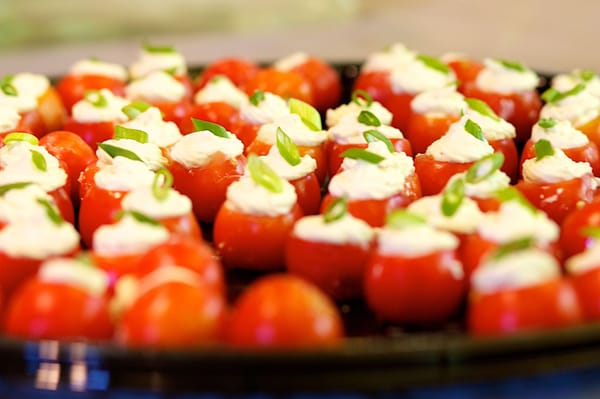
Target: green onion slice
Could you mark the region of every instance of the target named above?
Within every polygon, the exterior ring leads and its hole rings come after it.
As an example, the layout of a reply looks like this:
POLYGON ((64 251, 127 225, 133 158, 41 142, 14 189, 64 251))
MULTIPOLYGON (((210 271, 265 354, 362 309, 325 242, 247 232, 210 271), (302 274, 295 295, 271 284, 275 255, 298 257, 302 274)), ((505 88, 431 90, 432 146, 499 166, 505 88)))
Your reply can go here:
POLYGON ((502 245, 495 250, 492 254, 492 259, 498 260, 506 256, 515 252, 520 251, 531 248, 535 242, 534 237, 525 237, 518 239, 514 240, 502 245))
POLYGON ((89 90, 84 93, 84 97, 86 101, 93 105, 93 106, 98 108, 105 107, 109 104, 106 98, 100 91, 96 90, 89 90))
POLYGON ((145 102, 141 101, 135 101, 125 106, 121 109, 124 114, 131 120, 136 119, 139 115, 147 110, 153 106, 145 102))
POLYGON ((405 209, 397 209, 387 215, 385 225, 394 229, 401 229, 417 225, 421 225, 426 224, 426 219, 420 215, 416 214, 405 209))
POLYGON ((392 143, 388 137, 387 137, 382 133, 376 130, 368 130, 363 132, 363 136, 368 143, 373 142, 380 141, 384 143, 390 152, 390 153, 394 153, 395 151, 394 145, 392 143))
POLYGON ((115 127, 115 131, 114 135, 115 139, 127 139, 134 140, 138 142, 143 144, 148 143, 148 134, 144 131, 136 129, 127 128, 123 126, 117 125, 115 127))
POLYGON ((362 106, 370 107, 373 103, 373 99, 370 94, 366 91, 365 90, 357 89, 352 92, 352 96, 351 98, 352 102, 356 103, 357 105, 362 106))
POLYGON ((346 197, 340 197, 342 198, 337 198, 332 201, 327 207, 323 215, 323 219, 326 224, 336 221, 344 217, 347 213, 347 201, 346 197))
POLYGON ((381 123, 377 116, 371 112, 367 110, 362 110, 364 111, 361 111, 357 118, 358 122, 365 125, 370 126, 377 127, 381 126, 381 123))
POLYGON ((322 131, 322 124, 320 115, 316 109, 309 104, 300 100, 293 98, 288 99, 289 108, 291 113, 299 115, 305 125, 310 129, 314 131, 322 131))
POLYGON ((131 210, 127 211, 121 209, 116 215, 117 220, 120 220, 126 216, 130 216, 134 218, 138 222, 147 224, 155 226, 160 226, 160 223, 155 219, 147 215, 140 212, 131 210))
POLYGON ((265 99, 265 95, 263 91, 259 90, 255 90, 253 94, 249 97, 249 100, 252 105, 257 106, 265 99))
POLYGON ((538 161, 544 158, 544 157, 554 155, 555 152, 553 148, 551 143, 547 140, 545 139, 541 139, 534 144, 534 148, 536 157, 536 161, 538 161))
POLYGON ((173 77, 175 76, 179 68, 176 66, 169 68, 163 70, 165 73, 173 77))
POLYGON ((487 103, 481 100, 474 98, 465 98, 464 102, 465 101, 470 109, 482 115, 492 119, 496 121, 500 121, 501 119, 491 108, 487 103))
POLYGON ((228 138, 230 137, 226 129, 218 124, 194 118, 191 118, 193 124, 196 131, 208 131, 217 137, 228 138))
POLYGON ((284 187, 282 178, 278 176, 276 172, 255 154, 251 152, 247 159, 247 166, 251 177, 254 182, 259 185, 274 193, 281 193, 284 187))
POLYGON ((535 208, 519 190, 512 186, 510 186, 499 190, 494 193, 494 197, 498 199, 502 203, 511 201, 515 201, 522 205, 533 213, 538 212, 537 208, 535 208))
POLYGON ((291 138, 278 126, 276 136, 276 144, 280 154, 286 161, 286 162, 292 166, 295 166, 301 163, 301 159, 299 151, 297 146, 291 138))
POLYGON ((172 53, 176 52, 175 48, 172 46, 164 45, 166 46, 160 46, 154 45, 147 43, 146 42, 143 46, 144 51, 150 53, 172 53))
POLYGON ((418 55, 416 58, 429 68, 433 69, 444 74, 449 74, 451 70, 446 64, 437 58, 425 55, 418 55))
POLYGON ((570 96, 577 95, 585 89, 586 85, 582 83, 575 85, 572 89, 562 92, 561 92, 554 88, 550 88, 545 91, 541 96, 542 100, 548 103, 555 103, 560 101, 570 96))
POLYGON ((581 227, 580 232, 581 234, 586 237, 592 238, 596 240, 600 240, 600 227, 598 226, 586 226, 582 228, 581 227))
POLYGON ((464 127, 466 132, 470 134, 474 137, 482 141, 485 141, 481 127, 475 122, 470 119, 469 118, 466 122, 464 127))
POLYGON ((537 124, 541 127, 545 129, 549 129, 557 125, 557 121, 553 119, 540 119, 537 124))
POLYGON ((358 148, 350 148, 344 151, 341 155, 341 157, 364 161, 370 163, 375 164, 379 163, 385 159, 385 157, 375 153, 369 151, 362 148, 358 148))
POLYGON ((448 217, 452 217, 458 210, 463 201, 465 194, 465 183, 463 179, 454 179, 443 191, 441 206, 441 210, 444 216, 448 217))
POLYGON ((499 59, 495 61, 499 62, 503 67, 519 72, 526 72, 529 70, 524 65, 518 62, 511 61, 499 59))
POLYGON ((578 72, 579 77, 585 82, 588 82, 592 80, 596 75, 593 70, 582 70, 578 72))
POLYGON ((45 208, 47 215, 52 222, 56 225, 60 225, 64 223, 64 220, 55 205, 50 202, 49 200, 41 198, 37 198, 37 202, 45 208))
POLYGON ((156 171, 152 184, 152 192, 155 198, 159 201, 163 201, 167 199, 170 190, 173 184, 173 176, 168 169, 162 167, 156 171))
POLYGON ((18 91, 12 83, 14 76, 15 75, 9 74, 0 79, 0 89, 5 95, 10 96, 16 96, 18 95, 18 91))
POLYGON ((47 163, 45 158, 43 154, 35 150, 31 149, 30 150, 32 161, 33 163, 38 170, 45 172, 47 171, 47 163))
POLYGON ((0 186, 0 197, 4 195, 8 192, 14 189, 18 189, 26 187, 34 183, 32 182, 15 182, 17 183, 12 183, 0 186))
POLYGON ((482 158, 473 164, 466 172, 465 177, 466 182, 472 184, 476 184, 480 182, 485 180, 502 167, 504 160, 504 154, 501 152, 495 152, 482 158))
POLYGON ((98 143, 98 147, 99 147, 108 154, 111 158, 115 158, 119 156, 130 159, 131 160, 143 162, 143 161, 137 154, 132 151, 106 143, 98 143))
POLYGON ((6 146, 7 145, 12 142, 25 142, 30 144, 34 146, 39 146, 39 141, 37 137, 29 133, 21 132, 13 132, 8 134, 4 137, 3 142, 6 146))

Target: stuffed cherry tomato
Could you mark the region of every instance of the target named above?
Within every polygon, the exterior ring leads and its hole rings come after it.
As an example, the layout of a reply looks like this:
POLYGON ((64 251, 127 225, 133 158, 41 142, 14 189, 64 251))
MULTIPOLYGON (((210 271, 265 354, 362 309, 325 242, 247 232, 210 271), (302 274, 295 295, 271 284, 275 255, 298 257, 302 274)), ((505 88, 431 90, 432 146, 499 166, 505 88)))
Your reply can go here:
POLYGON ((582 252, 566 260, 566 268, 570 276, 571 282, 579 299, 584 318, 588 321, 595 321, 600 319, 600 247, 596 242, 593 245, 587 248, 582 252))
POLYGON ((8 304, 5 321, 5 331, 8 335, 26 339, 49 339, 72 340, 84 339, 95 340, 106 340, 112 338, 113 328, 109 310, 108 277, 104 272, 94 267, 73 259, 57 258, 44 262, 38 273, 25 283, 14 295, 8 304))
POLYGON ((251 284, 237 301, 232 312, 228 326, 228 343, 235 347, 248 349, 259 348, 284 349, 329 347, 339 345, 342 341, 344 333, 342 320, 336 306, 319 289, 304 280, 292 275, 270 275, 251 284))
POLYGON ((479 72, 475 81, 465 85, 463 91, 466 97, 474 97, 486 102, 495 112, 498 116, 514 125, 516 129, 516 139, 517 143, 523 143, 529 138, 533 124, 539 119, 542 103, 536 89, 539 83, 539 77, 531 70, 519 63, 501 60, 488 59, 484 60, 484 69, 479 72))
POLYGON ((345 104, 340 105, 336 108, 328 109, 326 113, 326 126, 330 128, 338 124, 346 116, 350 115, 356 118, 359 116, 362 111, 368 111, 376 117, 382 125, 391 125, 391 123, 393 116, 380 102, 374 100, 366 91, 361 90, 357 90, 352 93, 351 101, 345 104))
POLYGON ((426 325, 443 323, 448 320, 457 312, 466 291, 466 286, 461 264, 456 254, 459 240, 450 233, 438 230, 426 224, 424 218, 414 224, 410 223, 410 227, 400 227, 386 226, 378 234, 377 245, 373 255, 369 260, 364 279, 365 295, 368 305, 379 318, 392 323, 426 325))
POLYGON ((475 81, 481 70, 484 69, 484 65, 480 61, 464 55, 462 54, 449 53, 442 55, 441 59, 453 70, 456 76, 458 84, 457 89, 462 92, 465 85, 475 81))
POLYGON ((596 240, 594 237, 587 234, 586 229, 591 228, 596 228, 600 227, 600 202, 596 200, 578 207, 568 214, 561 225, 560 240, 561 247, 567 257, 572 256, 583 251, 587 248, 593 245, 596 240))
POLYGON ((182 136, 179 127, 173 122, 164 120, 160 109, 143 102, 134 102, 123 107, 123 112, 128 116, 129 120, 118 125, 127 129, 139 130, 146 133, 144 140, 157 146, 164 151, 178 141, 182 136))
POLYGON ((347 211, 347 204, 343 199, 332 204, 323 215, 313 216, 305 216, 297 222, 286 244, 285 252, 287 270, 313 283, 334 299, 343 300, 362 297, 364 272, 370 255, 375 232, 367 223, 350 215, 347 211))
POLYGON ((228 131, 233 131, 240 116, 240 108, 249 101, 247 95, 233 84, 226 76, 214 76, 209 82, 194 95, 194 105, 191 112, 191 116, 196 119, 203 120, 221 125, 228 131))
POLYGON ((285 263, 284 254, 284 244, 296 221, 303 215, 298 204, 294 186, 284 180, 255 155, 251 154, 248 160, 248 174, 230 185, 227 191, 227 199, 220 209, 214 222, 213 239, 216 248, 225 266, 253 270, 271 270, 283 268, 285 263))
POLYGON ((196 87, 199 89, 203 88, 210 80, 216 76, 225 76, 237 87, 243 88, 248 81, 257 73, 260 71, 260 67, 254 62, 240 58, 223 58, 209 64, 201 73, 196 80, 196 87))
POLYGON ((248 80, 244 88, 246 92, 249 96, 258 90, 264 92, 268 92, 276 94, 285 99, 294 98, 310 104, 313 104, 315 98, 312 86, 308 78, 294 71, 284 71, 273 68, 266 68, 261 70, 248 80))

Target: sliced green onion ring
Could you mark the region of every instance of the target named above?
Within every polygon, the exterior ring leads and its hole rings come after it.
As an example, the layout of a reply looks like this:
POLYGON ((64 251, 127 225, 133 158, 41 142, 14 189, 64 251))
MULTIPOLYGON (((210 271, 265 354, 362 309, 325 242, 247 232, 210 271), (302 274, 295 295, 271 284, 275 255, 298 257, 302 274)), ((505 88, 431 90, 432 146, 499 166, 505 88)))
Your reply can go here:
POLYGON ((152 184, 152 192, 154 197, 160 202, 166 200, 171 189, 173 184, 173 176, 167 168, 162 167, 156 171, 152 184))
POLYGON ((520 251, 531 248, 535 242, 534 237, 524 237, 519 239, 514 240, 502 245, 495 250, 492 254, 492 259, 498 260, 510 254, 515 252, 520 251))
POLYGON ((144 131, 136 129, 127 128, 123 126, 117 125, 115 127, 115 131, 114 135, 115 139, 127 139, 136 141, 143 144, 148 143, 148 133, 144 131))
POLYGON ((465 196, 465 183, 463 179, 459 178, 455 179, 444 189, 442 197, 441 208, 442 214, 447 217, 451 217, 457 212, 461 205, 465 196))
POLYGON ((570 96, 577 95, 585 89, 586 85, 582 83, 575 85, 572 89, 562 92, 561 92, 554 88, 549 88, 541 95, 541 99, 548 103, 555 103, 560 101, 570 96))
POLYGON ((0 186, 0 197, 4 195, 8 192, 14 189, 20 189, 28 186, 34 183, 32 182, 15 182, 17 183, 12 183, 0 186))
POLYGON ((416 58, 429 68, 433 69, 446 75, 450 73, 450 68, 443 62, 437 58, 431 56, 423 55, 418 55, 416 58))
POLYGON ((395 149, 393 144, 388 137, 387 137, 382 133, 376 130, 368 130, 363 132, 363 136, 368 143, 373 142, 379 141, 383 142, 386 146, 390 153, 394 153, 395 149))
POLYGON ((596 75, 594 71, 590 70, 582 70, 580 71, 579 72, 579 76, 584 82, 588 82, 592 80, 596 75))
POLYGON ((30 144, 34 146, 39 146, 39 141, 37 137, 29 133, 21 132, 11 132, 4 137, 3 142, 6 146, 7 145, 12 142, 25 142, 30 144))
POLYGON ((130 210, 126 211, 121 209, 116 215, 117 220, 120 220, 126 216, 130 216, 134 218, 138 222, 147 224, 155 226, 160 226, 160 223, 155 219, 147 215, 137 211, 130 210))
POLYGON ((467 171, 465 176, 466 183, 475 184, 485 180, 502 167, 504 160, 504 154, 501 152, 495 152, 482 158, 473 164, 467 171))
POLYGON ((298 166, 301 162, 301 157, 297 146, 291 138, 278 126, 276 136, 276 142, 277 148, 282 157, 286 160, 286 162, 292 166, 298 166))
POLYGON ((413 226, 426 224, 426 219, 420 215, 416 214, 405 209, 397 209, 387 215, 386 220, 385 226, 395 229, 402 229, 413 226))
POLYGON ((115 158, 119 156, 130 159, 131 160, 143 162, 143 161, 137 154, 132 151, 106 143, 98 143, 98 147, 99 147, 108 154, 111 158, 115 158))
POLYGON ((362 110, 358 116, 357 121, 362 124, 369 126, 378 127, 382 125, 380 121, 376 115, 371 112, 367 110, 362 110))
POLYGON ((341 157, 364 161, 373 164, 378 164, 386 158, 375 153, 369 151, 362 148, 358 148, 350 148, 341 153, 341 157))
POLYGON ((247 163, 248 170, 253 181, 259 185, 274 193, 281 193, 284 187, 282 178, 270 167, 254 153, 248 154, 247 163))
POLYGON ((143 46, 144 51, 150 53, 172 53, 176 52, 175 48, 173 46, 165 45, 161 46, 153 45, 149 43, 144 43, 143 46))
POLYGON ((31 157, 33 163, 37 169, 43 172, 47 172, 47 163, 45 158, 43 154, 35 150, 31 149, 30 148, 31 157))
POLYGON ((58 226, 64 223, 64 220, 55 205, 50 202, 49 200, 41 198, 37 198, 37 202, 45 208, 46 213, 49 218, 54 224, 58 226))
POLYGON ((506 60, 498 59, 497 62, 499 62, 503 67, 520 72, 527 72, 528 69, 522 64, 518 62, 506 60))
POLYGON ((304 124, 311 130, 316 131, 322 131, 322 124, 320 115, 318 111, 313 107, 309 104, 300 100, 291 97, 288 101, 289 109, 291 113, 299 115, 304 124))
POLYGON ((108 102, 105 96, 98 90, 89 90, 84 93, 84 97, 87 102, 98 108, 106 107, 108 104, 108 102))
POLYGON ((121 108, 122 112, 131 120, 136 119, 139 115, 147 110, 153 106, 143 101, 135 101, 121 108))
POLYGON ((326 224, 331 223, 340 219, 344 217, 347 213, 347 201, 346 197, 340 197, 342 198, 337 198, 332 201, 327 207, 323 215, 323 219, 326 224))
POLYGON ((537 208, 535 208, 519 190, 512 186, 510 186, 499 190, 494 193, 494 197, 498 199, 502 203, 511 201, 515 201, 522 205, 533 213, 538 212, 537 208))
POLYGON ((550 141, 549 141, 545 139, 541 139, 534 144, 534 148, 536 157, 536 161, 538 161, 548 156, 552 156, 555 152, 550 141))
POLYGON ((0 89, 5 95, 10 96, 16 96, 18 95, 18 91, 14 85, 12 83, 14 76, 15 75, 9 74, 0 79, 0 89))
POLYGON ((366 106, 367 108, 371 106, 373 102, 373 98, 371 96, 367 91, 359 89, 352 91, 352 96, 351 98, 352 102, 353 102, 360 106, 366 106))
POLYGON ((540 119, 537 124, 541 127, 545 129, 549 129, 554 127, 557 123, 557 121, 553 119, 540 119))
POLYGON ((263 91, 259 90, 255 90, 251 96, 249 97, 249 101, 252 105, 257 106, 263 101, 265 100, 265 95, 263 91))
POLYGON ((492 119, 496 121, 500 121, 501 119, 491 108, 487 103, 481 100, 474 98, 465 98, 464 100, 469 108, 470 109, 482 115, 492 119))
POLYGON ((600 226, 585 226, 580 229, 580 233, 584 236, 587 237, 592 238, 597 241, 600 240, 600 226))
POLYGON ((470 134, 474 137, 482 141, 485 141, 481 127, 475 122, 470 119, 468 119, 465 123, 464 127, 466 132, 470 134))
POLYGON ((230 137, 226 129, 218 124, 194 118, 191 118, 193 124, 196 131, 208 131, 217 137, 228 138, 230 137))

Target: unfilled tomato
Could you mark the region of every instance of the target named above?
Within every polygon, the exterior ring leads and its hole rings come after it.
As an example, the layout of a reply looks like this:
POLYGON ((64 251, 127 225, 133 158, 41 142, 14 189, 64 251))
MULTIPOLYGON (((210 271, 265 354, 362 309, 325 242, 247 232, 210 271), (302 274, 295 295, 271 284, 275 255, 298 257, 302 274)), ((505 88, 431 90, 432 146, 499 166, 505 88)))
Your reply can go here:
POLYGON ((310 83, 305 77, 295 72, 289 71, 281 71, 274 68, 265 68, 252 77, 245 86, 246 93, 250 96, 257 90, 274 93, 286 99, 295 98, 310 104, 314 104, 314 94, 310 83))
POLYGON ((235 304, 228 327, 228 340, 231 345, 240 348, 268 348, 277 349, 330 347, 340 344, 343 337, 343 324, 337 308, 327 297, 313 285, 298 277, 290 275, 270 275, 252 283, 244 292, 235 304))
POLYGON ((197 89, 204 87, 212 78, 220 75, 225 76, 237 87, 242 88, 260 71, 260 67, 255 63, 251 61, 239 58, 223 58, 208 65, 197 78, 196 85, 197 89))

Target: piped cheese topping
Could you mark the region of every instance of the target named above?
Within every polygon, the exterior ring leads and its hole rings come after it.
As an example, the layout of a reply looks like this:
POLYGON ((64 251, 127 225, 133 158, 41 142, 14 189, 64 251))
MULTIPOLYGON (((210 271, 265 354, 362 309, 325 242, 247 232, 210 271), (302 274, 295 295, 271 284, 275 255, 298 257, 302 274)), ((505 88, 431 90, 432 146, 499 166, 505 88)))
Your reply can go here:
POLYGON ((282 181, 283 191, 276 193, 271 191, 261 185, 257 184, 249 175, 245 175, 239 180, 233 183, 228 187, 227 194, 226 206, 241 213, 259 216, 269 216, 274 217, 286 214, 290 212, 297 201, 297 197, 294 186, 284 180, 282 181))
POLYGON ((592 246, 588 248, 584 251, 573 256, 566 261, 565 266, 569 273, 575 275, 587 272, 596 269, 600 266, 600 245, 596 243, 592 246))
POLYGON ((53 204, 54 200, 42 187, 36 184, 30 184, 21 188, 14 188, 8 191, 2 196, 0 196, 0 221, 8 223, 30 223, 34 224, 41 220, 47 219, 47 212, 45 207, 38 202, 38 199, 44 200, 53 204))
POLYGON ((581 147, 587 145, 589 141, 588 137, 580 131, 573 127, 573 125, 567 120, 560 121, 556 121, 555 125, 549 128, 545 128, 536 123, 532 129, 531 139, 534 143, 542 139, 549 141, 552 145, 553 148, 567 149, 581 147))
MULTIPOLYGON (((157 170, 167 165, 167 160, 163 155, 161 149, 156 145, 149 142, 145 143, 142 143, 132 139, 110 139, 103 142, 103 144, 107 144, 116 147, 130 151, 136 154, 149 169, 153 170, 157 170)), ((98 160, 98 165, 101 167, 112 164, 117 157, 113 158, 100 147, 99 146, 96 152, 98 160)))
POLYGON ((341 122, 342 118, 348 117, 351 119, 356 119, 359 115, 361 111, 366 110, 374 114, 378 118, 382 125, 390 125, 394 115, 379 102, 373 100, 370 105, 364 100, 360 98, 359 103, 352 101, 347 104, 343 104, 334 109, 328 109, 326 115, 326 125, 331 128, 341 122))
POLYGON ((355 115, 344 115, 337 124, 328 129, 328 134, 331 139, 340 144, 359 144, 366 143, 363 133, 369 130, 377 130, 389 139, 398 139, 403 138, 402 132, 398 129, 388 125, 383 125, 375 127, 360 123, 355 115))
POLYGON ((557 224, 547 217, 546 213, 539 211, 534 211, 521 204, 517 201, 507 201, 502 204, 497 212, 490 212, 485 215, 478 227, 478 233, 485 239, 500 244, 504 244, 516 240, 529 237, 533 237, 537 244, 544 246, 557 240, 559 235, 559 228, 557 224))
POLYGON ((111 164, 104 165, 94 174, 94 181, 97 186, 105 190, 118 191, 131 191, 137 188, 151 186, 154 179, 154 173, 142 162, 131 160, 124 157, 118 156, 113 159, 111 164))
POLYGON ((236 136, 232 134, 227 138, 217 136, 208 131, 198 131, 184 136, 170 148, 170 156, 172 160, 182 165, 188 169, 203 167, 209 163, 214 154, 219 152, 225 155, 229 159, 237 157, 243 153, 244 148, 243 144, 236 136))
POLYGON ((277 129, 280 128, 299 146, 304 146, 311 147, 318 146, 327 140, 327 131, 314 131, 310 129, 303 123, 301 118, 296 114, 288 114, 276 118, 273 122, 263 124, 259 129, 257 135, 256 140, 267 144, 276 144, 276 139, 277 129))
POLYGON ((412 100, 411 105, 413 112, 432 117, 459 116, 465 107, 464 96, 460 93, 456 91, 456 86, 452 85, 436 89, 424 91, 419 94, 412 100))
POLYGON ((526 160, 523 164, 522 172, 524 180, 529 182, 550 183, 562 182, 581 177, 585 175, 592 175, 592 169, 589 163, 585 162, 578 162, 571 160, 560 148, 554 148, 554 154, 546 156, 539 160, 533 158, 526 160))
POLYGON ((171 145, 178 141, 183 136, 175 123, 170 121, 163 121, 160 109, 155 107, 151 107, 137 116, 136 118, 122 124, 122 126, 132 129, 136 129, 144 131, 148 134, 148 142, 163 148, 171 145))
POLYGON ((34 145, 24 142, 13 142, 0 148, 0 182, 0 186, 13 183, 26 182, 31 182, 39 184, 45 191, 49 192, 64 186, 67 181, 67 173, 61 168, 58 160, 43 147, 34 145), (33 154, 34 152, 42 156, 45 163, 45 170, 40 170, 33 161, 33 154))
POLYGON ((464 110, 466 116, 481 127, 484 138, 488 141, 493 141, 507 139, 512 139, 516 137, 516 129, 511 123, 499 117, 496 119, 482 114, 466 106, 464 110))
POLYGON ((107 62, 99 60, 83 59, 78 61, 69 68, 69 75, 81 76, 84 75, 103 76, 125 82, 127 80, 128 74, 126 68, 119 64, 107 62))
POLYGON ((14 258, 45 259, 54 256, 69 254, 78 248, 80 240, 79 234, 71 224, 65 222, 58 225, 47 218, 39 219, 34 223, 26 222, 9 224, 0 230, 0 251, 14 258))
POLYGON ((465 163, 474 162, 494 152, 493 148, 487 141, 476 138, 465 130, 466 121, 470 118, 465 115, 458 121, 452 124, 446 134, 431 144, 426 150, 426 154, 441 162, 465 163))
POLYGON ((390 71, 395 68, 411 61, 416 57, 417 53, 409 49, 401 43, 396 43, 386 49, 369 55, 366 60, 361 69, 362 73, 381 71, 390 71))
POLYGON ((476 81, 477 87, 483 91, 503 94, 520 93, 528 91, 535 90, 539 82, 539 78, 535 72, 527 68, 522 71, 507 67, 501 61, 488 58, 484 60, 484 69, 478 75, 476 81))
POLYGON ((387 256, 418 257, 433 253, 439 251, 450 250, 454 250, 458 247, 459 241, 457 237, 451 233, 437 229, 427 224, 413 226, 404 229, 384 228, 378 232, 378 253, 387 256))
POLYGON ((372 227, 362 220, 354 217, 347 212, 343 217, 326 224, 322 215, 316 215, 306 216, 297 221, 293 230, 293 235, 298 238, 306 241, 327 243, 341 245, 348 244, 352 244, 367 248, 373 240, 375 236, 375 231, 372 227))
POLYGON ((586 88, 578 93, 567 96, 557 102, 544 104, 540 112, 540 118, 560 120, 568 120, 576 127, 580 127, 597 118, 600 114, 600 98, 596 97, 586 88))
POLYGON ((137 60, 130 65, 130 74, 132 79, 138 79, 148 75, 153 72, 158 71, 173 71, 175 75, 185 74, 187 71, 186 63, 182 54, 176 51, 164 52, 153 52, 142 49, 137 60))
POLYGON ((279 176, 289 181, 299 179, 315 171, 317 165, 315 159, 308 155, 302 156, 300 163, 294 166, 289 164, 283 157, 279 151, 276 145, 275 145, 270 148, 268 155, 260 157, 266 164, 276 171, 279 176))
POLYGON ((104 122, 125 122, 128 118, 122 111, 123 107, 130 103, 128 100, 124 98, 116 96, 108 89, 101 89, 100 92, 101 96, 106 100, 106 104, 99 106, 93 104, 84 98, 73 105, 72 110, 72 116, 75 121, 83 123, 104 122))
POLYGON ((107 274, 103 270, 83 263, 75 259, 69 258, 54 258, 43 263, 38 273, 38 277, 41 281, 62 284, 77 287, 83 290, 93 296, 101 296, 105 294, 109 285, 109 279, 107 274))
POLYGON ((20 73, 16 75, 15 74, 10 83, 16 90, 16 95, 9 95, 0 90, 0 105, 4 105, 16 108, 19 113, 28 112, 38 107, 38 99, 47 91, 50 86, 50 83, 47 77, 39 74, 25 73, 20 73))
POLYGON ((21 116, 18 111, 16 107, 11 106, 7 105, 3 105, 0 99, 0 133, 10 131, 15 129, 18 125, 21 119, 21 116))
POLYGON ((141 222, 129 215, 125 215, 122 219, 113 224, 102 225, 94 232, 93 239, 93 249, 95 253, 104 256, 114 256, 140 254, 145 252, 154 245, 164 242, 169 238, 169 233, 167 229, 161 225, 157 225, 141 222))
POLYGON ((283 71, 289 71, 293 69, 306 63, 309 59, 308 53, 300 52, 296 52, 274 62, 273 66, 274 68, 283 71))
POLYGON ((177 102, 181 100, 185 93, 185 88, 182 83, 168 73, 161 71, 155 71, 130 83, 125 89, 126 97, 132 101, 143 101, 151 103, 172 102, 177 102))
POLYGON ((425 91, 443 88, 454 84, 456 77, 453 71, 449 69, 446 73, 428 66, 422 61, 416 58, 392 70, 390 77, 392 90, 395 93, 404 93, 417 94, 425 91))
POLYGON ((560 277, 560 269, 558 263, 552 256, 545 252, 537 249, 530 249, 509 254, 499 259, 489 259, 475 270, 471 278, 471 282, 473 290, 479 293, 489 294, 501 291, 510 290, 533 286, 547 282, 560 277))
POLYGON ((280 117, 290 114, 289 107, 286 101, 281 97, 273 93, 265 92, 264 95, 264 99, 256 105, 249 102, 243 105, 240 109, 240 114, 243 120, 253 124, 259 125, 272 122, 280 117))
POLYGON ((579 69, 576 69, 567 74, 559 74, 553 77, 551 83, 552 87, 561 92, 564 92, 572 89, 579 84, 585 84, 588 91, 593 95, 600 98, 600 77, 595 73, 590 76, 590 72, 583 71, 579 69), (587 75, 585 79, 583 75, 587 75))
POLYGON ((151 187, 146 186, 137 188, 126 195, 122 201, 122 208, 127 211, 136 211, 155 219, 161 219, 180 216, 189 213, 192 209, 192 204, 190 198, 180 193, 173 189, 169 189, 166 198, 160 200, 156 198, 151 187))
POLYGON ((475 231, 483 219, 484 215, 479 208, 476 202, 467 197, 463 198, 462 202, 457 211, 450 217, 444 215, 441 209, 442 199, 442 195, 437 195, 423 197, 410 204, 407 209, 412 212, 422 216, 427 220, 429 224, 437 228, 457 233, 471 233, 475 231))
MULTIPOLYGON (((494 196, 497 191, 506 188, 510 185, 510 177, 500 170, 497 170, 485 179, 476 183, 472 183, 465 181, 465 195, 472 198, 489 198, 494 196)), ((457 179, 463 179, 466 173, 467 172, 462 172, 451 177, 448 182, 447 187, 457 179)))
POLYGON ((200 104, 218 102, 226 103, 238 109, 243 105, 248 103, 248 96, 231 82, 232 81, 225 76, 219 75, 213 78, 201 89, 195 95, 194 100, 196 104, 200 104))

